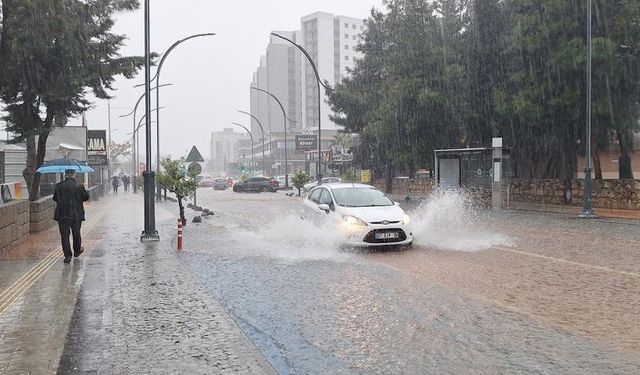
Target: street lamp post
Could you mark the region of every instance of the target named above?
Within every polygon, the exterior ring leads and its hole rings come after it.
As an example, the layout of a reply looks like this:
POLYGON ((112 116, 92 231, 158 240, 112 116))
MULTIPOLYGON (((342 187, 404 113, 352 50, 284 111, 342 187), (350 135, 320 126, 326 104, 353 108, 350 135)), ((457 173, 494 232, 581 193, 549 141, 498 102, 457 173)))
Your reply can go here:
POLYGON ((150 43, 150 17, 149 0, 145 0, 144 4, 145 54, 145 62, 144 66, 145 78, 145 101, 146 159, 146 168, 143 174, 144 180, 144 229, 140 238, 141 241, 159 241, 160 238, 155 226, 155 207, 154 196, 155 174, 151 167, 151 151, 152 147, 151 138, 151 102, 150 93, 151 89, 150 80, 151 76, 150 71, 151 66, 150 43))
POLYGON ((275 95, 268 91, 257 87, 252 86, 251 89, 263 92, 271 96, 279 105, 283 115, 284 121, 284 133, 285 167, 285 188, 289 189, 288 188, 288 163, 287 142, 287 121, 296 122, 288 118, 286 114, 283 106, 281 102, 275 95))
POLYGON ((265 143, 264 145, 265 137, 265 132, 261 122, 258 120, 259 119, 250 113, 245 111, 238 110, 238 112, 245 114, 249 116, 255 120, 258 124, 261 130, 262 134, 262 150, 263 158, 262 162, 263 166, 263 176, 266 171, 266 167, 265 162, 266 162, 265 151, 265 143))
POLYGON ((251 140, 251 155, 252 159, 251 164, 251 171, 252 177, 256 177, 255 176, 254 170, 255 172, 254 165, 254 151, 253 149, 254 139, 251 132, 244 126, 238 123, 232 122, 233 125, 239 126, 243 128, 249 135, 251 140))
POLYGON ((592 0, 588 0, 587 3, 587 90, 586 121, 586 156, 584 172, 584 186, 583 209, 578 217, 588 219, 593 218, 597 218, 597 216, 592 208, 592 192, 591 169, 591 163, 592 151, 591 147, 592 133, 591 124, 592 110, 592 106, 591 102, 592 98, 592 0))
MULTIPOLYGON (((133 192, 137 194, 137 150, 136 143, 137 139, 135 135, 137 127, 136 129, 137 124, 136 119, 136 114, 138 106, 142 100, 145 96, 144 92, 138 99, 132 111, 127 114, 119 116, 120 118, 124 118, 129 116, 133 116, 133 120, 132 133, 134 134, 134 138, 132 144, 133 154, 132 158, 133 176, 133 192)), ((168 83, 158 86, 160 87, 169 86, 173 83, 168 83)), ((152 90, 156 88, 152 88, 152 90)))
MULTIPOLYGON (((156 106, 160 106, 159 102, 160 98, 160 93, 159 86, 161 69, 166 59, 169 55, 177 46, 186 41, 197 37, 214 36, 216 33, 202 33, 192 35, 177 41, 168 48, 163 55, 158 65, 156 72, 155 77, 151 79, 153 81, 155 78, 156 96, 156 106)), ((160 111, 156 110, 156 159, 157 157, 156 173, 159 174, 160 172, 160 162, 159 164, 160 156, 160 127, 159 112, 160 111)), ((157 189, 158 200, 161 198, 161 189, 158 184, 157 189)))
POLYGON ((330 87, 321 82, 318 70, 313 60, 307 51, 301 46, 290 39, 283 36, 279 34, 272 32, 271 35, 275 36, 288 42, 293 45, 301 51, 305 56, 309 62, 313 69, 316 78, 317 84, 317 92, 318 98, 317 102, 318 106, 318 153, 317 176, 317 180, 319 184, 322 178, 321 169, 322 156, 321 152, 321 91, 320 86, 323 86, 325 89, 330 90, 330 87))

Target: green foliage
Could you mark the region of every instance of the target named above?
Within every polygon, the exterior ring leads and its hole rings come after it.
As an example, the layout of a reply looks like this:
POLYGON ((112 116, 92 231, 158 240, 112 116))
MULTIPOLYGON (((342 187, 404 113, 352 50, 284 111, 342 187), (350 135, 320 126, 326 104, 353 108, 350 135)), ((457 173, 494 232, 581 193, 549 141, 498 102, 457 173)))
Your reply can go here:
MULTIPOLYGON (((585 143, 586 59, 586 0, 565 1, 549 0, 390 0, 385 2, 386 12, 371 11, 359 49, 365 56, 357 61, 351 75, 342 81, 329 94, 328 101, 335 114, 333 118, 348 133, 360 133, 362 142, 353 149, 357 164, 381 174, 388 168, 412 175, 416 168, 433 168, 432 151, 439 148, 489 146, 491 137, 501 136, 510 147, 521 177, 572 178, 577 168, 577 157, 583 152, 585 143)), ((629 0, 593 0, 593 126, 597 149, 609 147, 614 133, 624 155, 629 153, 631 132, 638 129, 640 111, 640 2, 629 0)))
POLYGON ((306 183, 310 181, 310 176, 308 176, 305 172, 300 171, 296 173, 291 177, 291 181, 294 187, 298 189, 298 195, 300 195, 300 192, 306 183))
POLYGON ((184 208, 182 202, 183 199, 189 197, 195 193, 198 187, 197 174, 187 168, 184 158, 177 160, 166 159, 161 162, 162 170, 156 178, 156 182, 162 187, 175 194, 178 202, 180 220, 181 219, 184 226, 187 223, 184 215, 184 208))
POLYGON ((197 174, 190 171, 186 167, 186 163, 183 158, 178 160, 174 160, 166 159, 161 162, 162 170, 156 179, 158 184, 175 194, 178 199, 181 199, 189 197, 195 192, 198 186, 198 182, 196 181, 197 174))
POLYGON ((27 167, 23 173, 30 192, 30 199, 38 198, 39 176, 34 172, 44 161, 46 140, 53 126, 87 110, 91 104, 86 97, 88 88, 97 98, 106 99, 118 74, 131 79, 144 62, 142 57, 121 57, 118 52, 124 44, 125 36, 115 34, 110 31, 114 23, 113 16, 119 12, 135 10, 138 6, 138 0, 98 0, 89 2, 78 0, 36 0, 32 1, 4 0, 2 4, 3 20, 0 44, 0 98, 4 103, 7 114, 4 118, 15 142, 25 142, 27 146, 27 167), (35 136, 39 137, 36 145, 35 136))

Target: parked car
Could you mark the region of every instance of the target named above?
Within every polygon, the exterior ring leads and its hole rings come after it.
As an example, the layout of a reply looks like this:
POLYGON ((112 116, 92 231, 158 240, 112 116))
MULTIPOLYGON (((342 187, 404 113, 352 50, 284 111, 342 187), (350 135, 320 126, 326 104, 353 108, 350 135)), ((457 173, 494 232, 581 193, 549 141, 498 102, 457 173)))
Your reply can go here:
MULTIPOLYGON (((341 183, 342 179, 338 177, 325 177, 321 179, 322 184, 335 183, 341 183)), ((305 192, 310 190, 318 185, 317 181, 313 181, 304 185, 303 191, 305 191, 305 192)))
POLYGON ((197 179, 199 187, 212 187, 213 185, 213 180, 212 178, 208 176, 198 175, 196 179, 197 179))
POLYGON ((262 177, 253 177, 241 182, 237 182, 237 183, 233 185, 233 191, 236 192, 275 192, 279 185, 278 180, 262 177))
POLYGON ((226 190, 228 186, 227 181, 227 179, 221 178, 216 178, 213 182, 213 189, 216 190, 226 190))
MULTIPOLYGON (((285 177, 283 174, 282 176, 278 176, 277 179, 278 182, 280 187, 284 187, 286 186, 286 182, 285 177)), ((291 181, 290 180, 291 176, 289 176, 289 185, 291 185, 291 181)))
POLYGON ((303 203, 303 210, 302 217, 326 225, 337 225, 337 231, 345 237, 345 245, 359 247, 390 246, 411 246, 413 241, 412 230, 409 217, 400 206, 374 187, 362 184, 338 183, 336 184, 324 184, 312 189, 303 203))

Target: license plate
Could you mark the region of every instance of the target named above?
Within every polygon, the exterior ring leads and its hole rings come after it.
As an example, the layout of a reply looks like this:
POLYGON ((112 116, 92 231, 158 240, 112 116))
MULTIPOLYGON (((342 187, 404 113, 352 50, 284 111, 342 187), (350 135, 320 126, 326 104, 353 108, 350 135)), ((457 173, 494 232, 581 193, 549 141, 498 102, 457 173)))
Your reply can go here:
POLYGON ((379 232, 381 233, 376 233, 375 236, 376 239, 395 239, 399 238, 399 233, 397 232, 379 232))

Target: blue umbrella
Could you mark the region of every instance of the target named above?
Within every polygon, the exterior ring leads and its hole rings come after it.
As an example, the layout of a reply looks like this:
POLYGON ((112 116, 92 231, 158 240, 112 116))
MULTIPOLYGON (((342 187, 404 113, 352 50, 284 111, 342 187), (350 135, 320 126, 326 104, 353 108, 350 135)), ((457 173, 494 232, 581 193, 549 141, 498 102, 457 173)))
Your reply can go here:
POLYGON ((76 173, 90 173, 95 171, 92 168, 74 159, 65 158, 61 158, 45 162, 36 172, 43 174, 50 173, 64 173, 68 169, 72 169, 76 171, 76 173))

